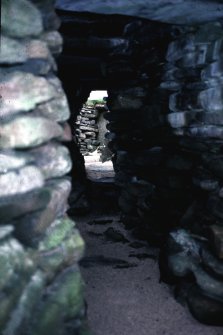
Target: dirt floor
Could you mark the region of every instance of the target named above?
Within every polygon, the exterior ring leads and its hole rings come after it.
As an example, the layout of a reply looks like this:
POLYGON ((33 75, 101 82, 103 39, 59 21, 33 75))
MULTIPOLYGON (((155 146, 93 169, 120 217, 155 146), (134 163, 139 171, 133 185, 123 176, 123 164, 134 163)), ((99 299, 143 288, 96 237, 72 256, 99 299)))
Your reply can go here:
POLYGON ((107 176, 105 171, 102 179, 95 177, 95 171, 99 171, 97 166, 91 172, 88 167, 88 174, 93 181, 91 187, 92 194, 91 205, 92 210, 90 214, 80 217, 73 217, 86 243, 86 253, 80 264, 83 277, 86 285, 85 290, 89 323, 93 335, 188 335, 223 335, 223 328, 202 325, 193 318, 185 306, 176 301, 169 286, 159 281, 158 249, 151 247, 146 243, 132 237, 130 232, 126 230, 120 219, 115 197, 111 190, 112 186, 111 180, 112 176, 107 176))

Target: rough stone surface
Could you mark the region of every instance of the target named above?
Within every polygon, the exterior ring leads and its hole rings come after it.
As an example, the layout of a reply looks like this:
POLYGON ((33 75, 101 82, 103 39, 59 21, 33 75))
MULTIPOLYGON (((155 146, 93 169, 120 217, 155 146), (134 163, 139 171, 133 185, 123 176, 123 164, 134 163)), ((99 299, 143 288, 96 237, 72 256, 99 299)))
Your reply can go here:
POLYGON ((60 180, 52 181, 47 188, 50 192, 50 199, 45 208, 36 212, 28 214, 16 220, 12 221, 12 223, 15 227, 15 234, 19 240, 23 242, 24 244, 32 247, 37 248, 42 238, 44 238, 46 230, 57 217, 63 217, 67 209, 67 200, 70 192, 71 186, 70 182, 66 179, 62 179, 60 180))
POLYGON ((12 0, 3 0, 2 7, 2 31, 7 35, 14 37, 18 37, 18 38, 30 36, 36 36, 42 33, 43 29, 42 21, 40 13, 37 9, 33 4, 26 0, 19 0, 15 2, 12 0), (32 24, 29 23, 32 22, 32 24))
POLYGON ((17 169, 25 165, 29 164, 33 162, 33 159, 29 154, 25 153, 17 152, 9 150, 10 151, 2 151, 0 154, 0 173, 6 173, 11 170, 17 169))
POLYGON ((19 116, 11 121, 4 124, 0 125, 0 131, 1 135, 0 142, 0 148, 29 148, 37 146, 43 143, 48 141, 53 138, 57 138, 62 136, 63 132, 62 128, 56 123, 52 121, 42 117, 36 117, 31 115, 29 116, 19 116))
POLYGON ((54 87, 44 78, 35 76, 29 73, 15 72, 3 78, 0 83, 1 105, 1 110, 0 115, 1 119, 15 114, 21 112, 27 112, 31 110, 38 104, 42 102, 45 102, 53 98, 56 94, 54 87))
POLYGON ((37 167, 30 165, 31 166, 26 166, 21 168, 16 171, 10 171, 4 174, 0 174, 0 197, 11 196, 11 195, 22 194, 43 186, 44 182, 43 176, 41 172, 37 167))
POLYGON ((213 2, 211 0, 205 1, 199 0, 195 2, 191 0, 174 0, 166 2, 165 0, 129 1, 122 2, 121 0, 114 2, 108 0, 105 2, 101 0, 97 0, 93 2, 89 0, 78 0, 74 2, 71 0, 57 0, 56 3, 57 8, 64 9, 71 11, 82 12, 89 12, 103 14, 118 14, 142 17, 147 19, 176 24, 193 24, 216 20, 222 18, 223 8, 221 1, 217 0, 213 2))
POLYGON ((43 175, 46 179, 58 177, 61 177, 68 173, 71 169, 71 161, 68 150, 67 148, 57 143, 50 143, 38 148, 31 151, 30 152, 33 157, 34 157, 35 161, 36 164, 43 174, 43 175))
POLYGON ((214 225, 210 227, 211 233, 211 239, 213 243, 213 247, 217 255, 220 259, 223 259, 223 227, 221 226, 214 225))
POLYGON ((64 94, 61 94, 60 96, 48 102, 42 103, 37 106, 35 110, 39 114, 50 119, 54 121, 61 122, 68 120, 70 113, 68 106, 67 100, 64 94))
POLYGON ((28 213, 37 211, 44 208, 48 203, 50 199, 50 193, 49 189, 45 188, 41 188, 36 190, 23 194, 12 196, 2 197, 0 200, 0 222, 7 222, 11 220, 22 216, 28 213))
POLYGON ((27 60, 27 56, 25 48, 23 46, 20 42, 14 39, 5 36, 1 36, 1 47, 0 60, 0 64, 11 64, 15 63, 15 64, 19 63, 23 63, 27 60))

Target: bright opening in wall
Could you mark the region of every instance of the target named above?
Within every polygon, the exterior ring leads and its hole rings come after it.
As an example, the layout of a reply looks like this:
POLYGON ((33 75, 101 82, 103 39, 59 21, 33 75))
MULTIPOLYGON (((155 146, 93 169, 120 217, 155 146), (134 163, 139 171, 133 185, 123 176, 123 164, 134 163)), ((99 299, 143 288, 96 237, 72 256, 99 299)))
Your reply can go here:
POLYGON ((108 121, 104 117, 105 114, 108 113, 108 109, 106 105, 107 91, 92 91, 90 94, 88 99, 80 111, 80 113, 77 118, 76 127, 76 135, 78 143, 80 150, 84 157, 87 174, 90 179, 96 179, 113 178, 114 174, 112 162, 111 163, 112 154, 107 145, 109 141, 105 138, 105 134, 109 132, 107 128, 108 121))
POLYGON ((107 92, 108 91, 91 91, 90 95, 88 99, 90 101, 94 101, 94 100, 98 101, 103 102, 103 98, 105 97, 106 99, 108 95, 107 92))

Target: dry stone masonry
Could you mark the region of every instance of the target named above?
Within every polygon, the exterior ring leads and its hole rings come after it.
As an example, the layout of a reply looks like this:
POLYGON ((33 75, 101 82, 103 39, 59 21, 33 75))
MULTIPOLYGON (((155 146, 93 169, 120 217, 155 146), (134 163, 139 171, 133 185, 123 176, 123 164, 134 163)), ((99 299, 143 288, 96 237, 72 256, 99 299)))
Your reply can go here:
POLYGON ((115 182, 119 187, 119 204, 126 227, 136 236, 160 246, 160 263, 161 279, 173 286, 176 296, 187 304, 194 317, 206 324, 223 326, 223 127, 223 68, 222 64, 223 44, 222 3, 198 0, 193 8, 191 0, 171 1, 160 11, 163 1, 149 1, 148 7, 140 1, 124 6, 122 1, 112 2, 113 15, 106 15, 111 8, 111 2, 91 1, 90 7, 86 7, 87 0, 73 2, 58 0, 57 6, 78 12, 56 10, 62 22, 60 29, 64 43, 58 31, 60 23, 54 11, 54 0, 3 0, 2 15, 2 34, 0 60, 0 251, 1 258, 0 267, 0 330, 3 335, 38 335, 42 334, 69 335, 87 335, 83 294, 83 285, 77 262, 83 253, 84 245, 74 223, 66 214, 72 184, 73 192, 70 200, 73 209, 87 209, 86 190, 86 176, 83 156, 74 140, 78 132, 81 142, 81 151, 93 150, 97 140, 96 110, 83 105, 92 90, 108 90, 108 99, 105 117, 108 122, 106 140, 111 151, 115 172, 115 182), (62 84, 56 75, 57 67, 62 84), (87 8, 92 13, 81 13, 87 8), (117 15, 127 14, 139 17, 117 15))
POLYGON ((54 1, 2 0, 2 19, 0 65, 0 213, 0 253, 1 257, 0 268, 0 333, 5 335, 88 334, 83 321, 84 315, 83 284, 77 262, 83 253, 84 243, 72 220, 66 214, 68 197, 71 190, 71 181, 66 175, 71 169, 71 161, 68 149, 62 143, 70 138, 67 123, 70 114, 68 104, 60 82, 56 75, 57 66, 54 57, 62 51, 62 39, 58 32, 59 21, 54 12, 54 1))
POLYGON ((83 155, 87 155, 89 153, 94 151, 98 148, 103 146, 104 142, 104 129, 104 125, 107 122, 104 120, 102 112, 104 112, 107 110, 104 104, 97 104, 93 105, 85 104, 77 117, 76 126, 75 130, 76 136, 80 150, 83 155))
MULTIPOLYGON (((223 301, 222 250, 223 246, 222 219, 222 141, 222 55, 223 27, 221 21, 213 17, 197 23, 189 17, 187 26, 183 20, 181 25, 174 25, 163 19, 163 23, 135 18, 115 16, 107 16, 107 22, 112 23, 103 30, 106 16, 59 11, 62 19, 62 33, 66 37, 69 29, 69 43, 65 41, 65 46, 60 65, 66 71, 65 59, 72 59, 72 68, 76 70, 81 79, 80 87, 95 89, 101 87, 108 90, 108 99, 107 104, 109 111, 104 115, 108 122, 107 127, 109 131, 106 135, 109 148, 113 153, 113 161, 116 174, 115 180, 120 189, 119 205, 122 211, 122 218, 135 236, 143 238, 161 247, 160 260, 161 279, 174 286, 176 295, 188 305, 191 312, 199 321, 212 325, 222 325, 223 301), (91 71, 87 74, 76 65, 77 58, 87 65, 91 64, 91 71), (110 48, 105 49, 105 39, 109 42, 110 48), (71 47, 72 37, 77 49, 71 47), (90 58, 90 44, 93 54, 90 58)), ((76 2, 73 9, 79 11, 81 4, 76 2)), ((92 6, 98 6, 96 1, 92 6)))

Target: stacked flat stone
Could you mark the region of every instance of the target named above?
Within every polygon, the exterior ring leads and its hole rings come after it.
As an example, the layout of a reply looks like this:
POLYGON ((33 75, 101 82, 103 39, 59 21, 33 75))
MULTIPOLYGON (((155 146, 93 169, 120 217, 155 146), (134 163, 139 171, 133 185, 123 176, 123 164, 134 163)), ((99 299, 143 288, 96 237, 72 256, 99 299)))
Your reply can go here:
POLYGON ((108 104, 109 112, 105 117, 109 122, 107 128, 111 131, 106 136, 110 140, 109 147, 114 153, 114 166, 116 174, 116 182, 121 188, 121 193, 119 204, 124 214, 123 219, 127 225, 134 226, 135 232, 142 231, 142 236, 156 243, 162 243, 168 230, 180 219, 181 211, 176 211, 176 201, 180 208, 185 201, 181 191, 185 184, 182 177, 176 176, 177 172, 170 172, 165 166, 172 155, 171 148, 172 141, 165 118, 166 117, 165 98, 159 87, 168 41, 171 37, 171 27, 150 22, 133 21, 125 27, 124 32, 128 47, 127 49, 116 49, 111 56, 111 60, 108 66, 108 75, 112 75, 112 71, 117 76, 127 77, 127 82, 119 84, 116 89, 109 89, 108 94, 108 104), (162 47, 158 48, 160 40, 164 41, 162 47), (163 220, 163 213, 160 208, 165 212, 166 220, 163 220))
POLYGON ((169 110, 167 119, 173 133, 178 140, 179 157, 189 156, 194 158, 194 167, 187 178, 193 187, 193 200, 181 220, 181 227, 170 233, 166 250, 168 255, 165 261, 168 265, 169 275, 178 279, 185 288, 184 295, 191 311, 198 320, 208 324, 223 325, 222 317, 223 313, 223 203, 222 199, 223 173, 223 158, 222 154, 223 144, 223 80, 223 70, 222 66, 223 52, 223 24, 218 22, 191 27, 185 27, 174 41, 170 43, 166 57, 167 61, 166 70, 161 87, 167 90, 169 97, 169 110))
POLYGON ((97 139, 98 135, 98 128, 97 121, 99 113, 98 113, 97 109, 93 106, 88 105, 84 105, 79 114, 77 117, 76 126, 76 130, 75 130, 78 143, 80 150, 80 152, 84 155, 85 155, 90 152, 92 152, 96 150, 98 145, 100 144, 97 139))
POLYGON ((91 105, 85 104, 77 117, 76 125, 75 130, 76 136, 80 151, 84 156, 94 151, 98 148, 102 147, 104 144, 104 123, 106 123, 103 117, 103 114, 107 109, 104 104, 99 104, 91 105))
POLYGON ((83 252, 84 244, 73 222, 66 216, 67 202, 71 187, 70 181, 65 175, 71 170, 71 162, 67 148, 61 142, 69 139, 66 122, 69 117, 69 108, 60 82, 55 74, 56 66, 52 55, 60 53, 62 39, 56 31, 58 22, 53 10, 53 1, 3 0, 0 63, 0 213, 0 253, 1 257, 0 268, 1 277, 0 282, 0 333, 6 335, 37 335, 52 334, 56 335, 83 334, 82 323, 84 312, 84 304, 82 290, 83 284, 77 263, 83 252))

